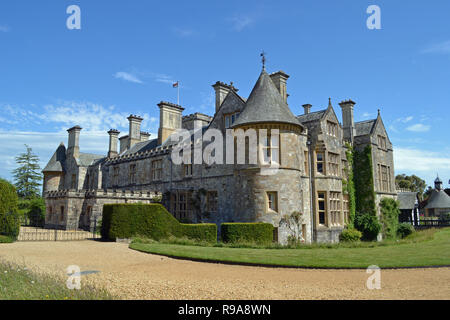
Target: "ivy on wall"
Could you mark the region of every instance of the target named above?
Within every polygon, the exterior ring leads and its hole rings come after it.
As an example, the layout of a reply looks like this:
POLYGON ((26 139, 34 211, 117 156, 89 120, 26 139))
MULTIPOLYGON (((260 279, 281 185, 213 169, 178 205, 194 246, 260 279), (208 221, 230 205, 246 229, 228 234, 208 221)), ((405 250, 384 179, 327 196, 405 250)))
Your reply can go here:
POLYGON ((343 170, 345 170, 347 175, 347 180, 343 180, 343 193, 348 194, 349 198, 349 215, 348 228, 353 230, 356 213, 355 185, 354 184, 354 172, 353 168, 354 164, 353 153, 353 147, 348 143, 346 143, 347 152, 346 150, 347 167, 343 170))
POLYGON ((361 151, 354 150, 354 162, 353 166, 354 174, 354 179, 356 210, 357 215, 362 214, 368 214, 376 216, 375 194, 374 185, 372 154, 372 149, 370 145, 368 145, 361 151))

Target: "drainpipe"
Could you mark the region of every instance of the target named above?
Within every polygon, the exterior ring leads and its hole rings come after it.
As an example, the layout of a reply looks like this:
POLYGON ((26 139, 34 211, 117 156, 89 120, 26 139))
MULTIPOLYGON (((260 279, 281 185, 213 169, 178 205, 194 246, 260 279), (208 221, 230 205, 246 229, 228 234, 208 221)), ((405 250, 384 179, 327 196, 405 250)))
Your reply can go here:
POLYGON ((312 167, 313 165, 311 147, 311 141, 307 141, 308 149, 308 153, 309 157, 308 162, 309 175, 310 191, 310 215, 311 235, 311 244, 314 240, 314 226, 315 220, 314 222, 313 202, 313 192, 312 167))

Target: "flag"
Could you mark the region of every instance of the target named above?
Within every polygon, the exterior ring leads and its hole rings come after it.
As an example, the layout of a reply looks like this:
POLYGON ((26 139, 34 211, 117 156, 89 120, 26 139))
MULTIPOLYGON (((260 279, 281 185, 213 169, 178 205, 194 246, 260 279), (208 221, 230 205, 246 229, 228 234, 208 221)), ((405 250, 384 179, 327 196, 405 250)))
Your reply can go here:
POLYGON ((173 83, 173 88, 178 88, 179 82, 178 81, 175 83, 173 83))

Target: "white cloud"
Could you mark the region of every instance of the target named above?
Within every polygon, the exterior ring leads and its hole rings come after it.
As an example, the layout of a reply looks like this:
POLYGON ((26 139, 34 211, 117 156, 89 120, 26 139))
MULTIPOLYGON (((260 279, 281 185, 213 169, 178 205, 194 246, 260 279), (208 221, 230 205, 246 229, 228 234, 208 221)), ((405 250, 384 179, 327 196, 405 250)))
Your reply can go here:
POLYGON ((137 76, 130 73, 124 72, 117 72, 114 76, 115 78, 124 80, 130 82, 142 84, 143 83, 137 76))
POLYGON ((408 127, 407 130, 413 132, 425 132, 429 131, 431 127, 429 125, 425 125, 420 123, 408 127))
POLYGON ((442 177, 446 177, 450 178, 450 153, 448 152, 439 153, 421 149, 407 148, 398 148, 394 148, 394 163, 396 174, 404 172, 408 174, 415 174, 425 179, 430 186, 438 173, 442 177))
POLYGON ((238 32, 240 32, 246 28, 254 24, 255 20, 254 18, 249 16, 250 15, 237 14, 228 20, 233 24, 233 29, 238 32))
POLYGON ((4 25, 0 25, 0 32, 5 32, 5 33, 10 31, 10 28, 9 27, 4 25))
POLYGON ((446 54, 450 54, 450 40, 446 41, 442 41, 444 42, 434 44, 429 46, 420 52, 425 53, 429 53, 446 54))
POLYGON ((400 118, 396 119, 396 123, 397 122, 407 123, 413 120, 413 116, 407 116, 409 117, 400 118))

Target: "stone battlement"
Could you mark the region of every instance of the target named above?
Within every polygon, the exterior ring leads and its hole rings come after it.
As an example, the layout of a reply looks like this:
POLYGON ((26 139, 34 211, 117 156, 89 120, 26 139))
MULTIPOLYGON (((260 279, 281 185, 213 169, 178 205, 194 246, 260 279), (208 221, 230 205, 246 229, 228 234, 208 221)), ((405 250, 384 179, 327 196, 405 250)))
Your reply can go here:
POLYGON ((97 198, 116 198, 139 199, 145 199, 149 200, 157 196, 162 196, 162 194, 158 192, 151 191, 145 190, 121 190, 110 189, 106 190, 67 190, 53 191, 49 191, 45 193, 45 198, 60 198, 73 197, 88 198, 92 197, 97 198))

